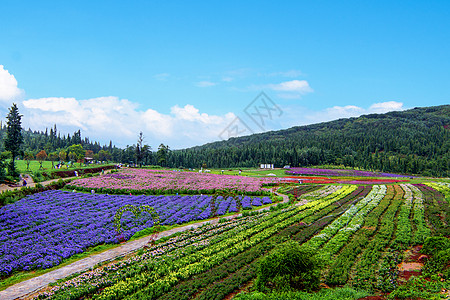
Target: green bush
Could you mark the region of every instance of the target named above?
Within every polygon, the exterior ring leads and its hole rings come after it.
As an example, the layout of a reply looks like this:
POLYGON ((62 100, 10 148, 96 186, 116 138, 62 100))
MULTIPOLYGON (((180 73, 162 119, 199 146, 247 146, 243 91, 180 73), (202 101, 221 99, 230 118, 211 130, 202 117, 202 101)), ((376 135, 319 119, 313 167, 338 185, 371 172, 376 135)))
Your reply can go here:
POLYGON ((159 226, 158 228, 154 226, 151 227, 147 228, 146 228, 142 230, 135 233, 130 239, 131 240, 139 239, 141 237, 156 233, 157 232, 161 232, 166 230, 170 227, 166 226, 159 226))
POLYGON ((439 236, 436 236, 432 237, 428 237, 425 241, 422 248, 421 252, 428 255, 434 255, 443 250, 450 248, 450 239, 445 237, 439 236))
POLYGON ((441 282, 438 278, 432 278, 432 280, 427 280, 421 277, 414 277, 414 276, 409 279, 407 283, 403 285, 401 285, 391 293, 389 295, 388 299, 425 299, 429 300, 438 299, 442 299, 441 295, 440 293, 442 289, 449 289, 449 284, 445 282, 441 282))
POLYGON ((423 274, 426 276, 432 276, 438 274, 442 274, 441 276, 446 279, 450 279, 450 248, 447 248, 447 249, 439 251, 439 252, 432 256, 432 258, 426 263, 423 274))
POLYGON ((257 290, 261 292, 268 292, 272 290, 283 292, 298 290, 312 291, 318 288, 320 281, 320 266, 318 261, 312 250, 308 248, 300 246, 297 242, 289 241, 276 249, 262 260, 258 269, 258 275, 256 283, 257 290))
POLYGON ((33 194, 42 192, 47 190, 51 190, 60 189, 64 187, 66 182, 59 180, 57 182, 53 182, 45 187, 38 183, 33 187, 23 187, 19 189, 12 190, 8 190, 0 193, 0 207, 9 204, 13 203, 21 199, 26 196, 33 194))

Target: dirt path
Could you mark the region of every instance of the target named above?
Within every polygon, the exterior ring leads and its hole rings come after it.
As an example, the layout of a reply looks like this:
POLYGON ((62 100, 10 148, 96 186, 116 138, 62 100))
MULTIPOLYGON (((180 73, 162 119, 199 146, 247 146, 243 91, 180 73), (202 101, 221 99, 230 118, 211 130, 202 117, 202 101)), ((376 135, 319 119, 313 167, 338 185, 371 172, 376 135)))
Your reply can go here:
MULTIPOLYGON (((127 242, 116 248, 108 250, 103 252, 77 261, 71 264, 52 271, 37 277, 15 284, 0 292, 0 299, 5 300, 22 299, 46 287, 51 283, 64 278, 75 273, 81 272, 89 269, 100 263, 107 262, 135 251, 145 246, 149 240, 148 236, 136 240, 127 242)), ((169 236, 175 233, 197 228, 207 223, 212 224, 218 223, 219 218, 209 220, 200 222, 179 227, 159 233, 157 239, 169 236)), ((289 196, 275 192, 273 193, 284 198, 281 203, 289 202, 289 196)), ((232 219, 240 216, 243 214, 237 214, 223 217, 223 218, 232 219)), ((269 210, 270 206, 256 210, 259 211, 269 210)))

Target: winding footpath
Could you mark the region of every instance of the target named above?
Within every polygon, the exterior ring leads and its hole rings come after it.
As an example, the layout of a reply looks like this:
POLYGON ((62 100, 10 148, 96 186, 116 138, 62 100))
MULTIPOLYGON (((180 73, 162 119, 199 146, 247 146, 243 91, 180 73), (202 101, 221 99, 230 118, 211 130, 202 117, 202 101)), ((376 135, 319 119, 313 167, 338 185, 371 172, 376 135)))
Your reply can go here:
MULTIPOLYGON (((134 252, 148 244, 149 240, 148 236, 136 240, 127 242, 113 249, 107 250, 101 253, 90 256, 72 263, 68 265, 49 272, 40 276, 15 284, 0 292, 0 300, 6 300, 23 299, 33 294, 46 287, 50 284, 58 280, 89 269, 100 263, 108 262, 117 258, 134 252)), ((159 233, 156 239, 158 239, 169 236, 175 233, 197 228, 205 224, 213 224, 218 223, 219 218, 209 220, 200 222, 179 227, 159 233)), ((274 192, 274 194, 283 197, 282 203, 288 202, 289 200, 288 196, 274 192)), ((241 216, 243 214, 237 214, 223 217, 223 218, 230 219, 241 216)), ((260 211, 269 210, 271 207, 267 207, 257 210, 260 211)))

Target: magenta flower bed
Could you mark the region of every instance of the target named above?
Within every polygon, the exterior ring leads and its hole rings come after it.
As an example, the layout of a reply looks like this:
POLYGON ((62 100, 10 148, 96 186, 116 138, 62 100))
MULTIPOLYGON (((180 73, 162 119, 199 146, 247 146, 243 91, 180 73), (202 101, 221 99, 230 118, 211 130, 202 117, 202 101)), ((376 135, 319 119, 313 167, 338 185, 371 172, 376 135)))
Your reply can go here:
POLYGON ((181 193, 191 192, 206 193, 216 190, 223 190, 228 189, 246 193, 252 193, 261 192, 262 181, 258 178, 239 176, 220 175, 189 172, 181 172, 162 170, 129 169, 123 170, 118 173, 102 175, 103 176, 78 179, 71 182, 70 186, 88 189, 102 189, 103 191, 114 190, 129 190, 137 191, 154 190, 162 193, 166 192, 181 193))

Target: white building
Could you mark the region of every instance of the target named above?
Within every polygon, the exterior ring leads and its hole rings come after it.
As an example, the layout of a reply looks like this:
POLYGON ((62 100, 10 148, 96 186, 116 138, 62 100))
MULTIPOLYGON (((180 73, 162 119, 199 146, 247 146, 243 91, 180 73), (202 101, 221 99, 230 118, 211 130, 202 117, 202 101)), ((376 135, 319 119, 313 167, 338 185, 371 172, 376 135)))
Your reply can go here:
POLYGON ((274 169, 274 165, 272 164, 260 164, 260 168, 263 169, 274 169))

